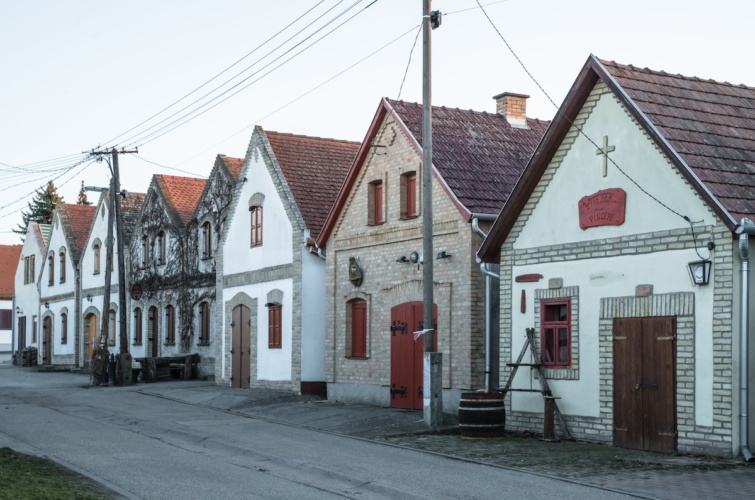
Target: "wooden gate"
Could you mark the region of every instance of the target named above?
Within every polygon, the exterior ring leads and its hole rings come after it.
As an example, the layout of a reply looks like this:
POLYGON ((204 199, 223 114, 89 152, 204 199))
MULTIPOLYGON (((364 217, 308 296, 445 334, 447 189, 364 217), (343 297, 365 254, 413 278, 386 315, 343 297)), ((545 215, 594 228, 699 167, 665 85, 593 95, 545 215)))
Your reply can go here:
POLYGON ((159 316, 158 309, 153 306, 148 310, 148 337, 147 356, 152 357, 158 357, 158 349, 160 336, 159 333, 159 316))
POLYGON ((676 333, 676 317, 649 317, 645 318, 616 318, 613 323, 614 341, 614 444, 621 447, 659 452, 673 452, 676 448, 676 353, 675 345, 676 333))
POLYGON ((231 387, 238 388, 249 388, 250 384, 250 365, 251 347, 250 342, 251 338, 250 331, 250 309, 246 306, 242 304, 235 307, 232 311, 232 334, 231 367, 232 371, 231 378, 231 387))
MULTIPOLYGON (((420 336, 415 342, 413 332, 423 330, 423 302, 409 302, 395 306, 391 310, 391 378, 390 382, 391 402, 391 407, 419 410, 423 409, 423 379, 424 339, 420 336)), ((433 305, 433 315, 437 324, 437 306, 433 305)), ((434 337, 435 348, 437 351, 437 330, 434 337)))
POLYGON ((52 339, 52 319, 49 315, 43 319, 43 337, 42 335, 43 350, 42 348, 43 357, 42 361, 43 365, 52 365, 52 348, 53 344, 52 339))

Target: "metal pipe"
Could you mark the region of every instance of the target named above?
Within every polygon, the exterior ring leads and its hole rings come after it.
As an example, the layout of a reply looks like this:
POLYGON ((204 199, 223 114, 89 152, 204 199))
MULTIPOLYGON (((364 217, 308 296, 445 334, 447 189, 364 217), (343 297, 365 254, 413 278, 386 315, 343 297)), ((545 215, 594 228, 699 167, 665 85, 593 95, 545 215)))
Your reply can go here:
MULTIPOLYGON (((484 391, 489 394, 491 387, 491 358, 492 354, 491 347, 491 299, 492 279, 500 279, 500 276, 489 270, 487 263, 480 262, 480 269, 485 278, 485 297, 484 301, 485 317, 485 329, 484 338, 485 358, 484 381, 484 391)), ((472 228, 474 232, 484 239, 488 236, 479 228, 479 217, 475 216, 472 220, 472 228)))
POLYGON ((739 233, 739 247, 742 271, 741 284, 741 298, 740 309, 741 313, 740 324, 740 423, 740 450, 744 460, 748 462, 753 461, 754 457, 749 448, 749 418, 748 414, 749 406, 749 358, 748 354, 749 308, 749 234, 755 234, 755 227, 749 219, 744 218, 734 232, 739 233))

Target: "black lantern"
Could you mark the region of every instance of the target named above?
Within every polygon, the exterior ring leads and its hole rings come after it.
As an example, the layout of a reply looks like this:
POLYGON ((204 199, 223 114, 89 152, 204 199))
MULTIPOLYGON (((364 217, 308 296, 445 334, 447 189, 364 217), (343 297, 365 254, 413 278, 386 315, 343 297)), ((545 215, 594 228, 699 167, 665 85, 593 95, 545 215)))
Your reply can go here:
POLYGON ((688 268, 693 285, 707 285, 709 282, 712 262, 708 260, 702 260, 700 261, 692 262, 688 264, 688 268))

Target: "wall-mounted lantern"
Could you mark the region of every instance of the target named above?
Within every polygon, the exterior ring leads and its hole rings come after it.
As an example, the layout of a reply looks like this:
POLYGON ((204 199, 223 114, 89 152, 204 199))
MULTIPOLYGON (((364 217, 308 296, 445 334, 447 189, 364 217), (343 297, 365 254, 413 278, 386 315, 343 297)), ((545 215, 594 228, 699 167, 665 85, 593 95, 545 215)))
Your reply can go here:
POLYGON ((694 286, 701 285, 706 285, 709 283, 712 264, 711 260, 702 260, 700 261, 690 262, 688 265, 688 269, 692 282, 694 286))

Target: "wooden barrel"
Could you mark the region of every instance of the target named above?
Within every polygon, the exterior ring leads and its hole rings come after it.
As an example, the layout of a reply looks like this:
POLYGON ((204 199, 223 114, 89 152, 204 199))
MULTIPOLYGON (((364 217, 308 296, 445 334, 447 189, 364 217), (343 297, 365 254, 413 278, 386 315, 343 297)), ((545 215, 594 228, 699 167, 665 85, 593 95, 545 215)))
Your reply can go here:
POLYGON ((490 437, 501 437, 505 431, 505 418, 504 395, 500 393, 487 393, 475 392, 461 394, 458 417, 460 434, 463 437, 481 438, 490 437))

